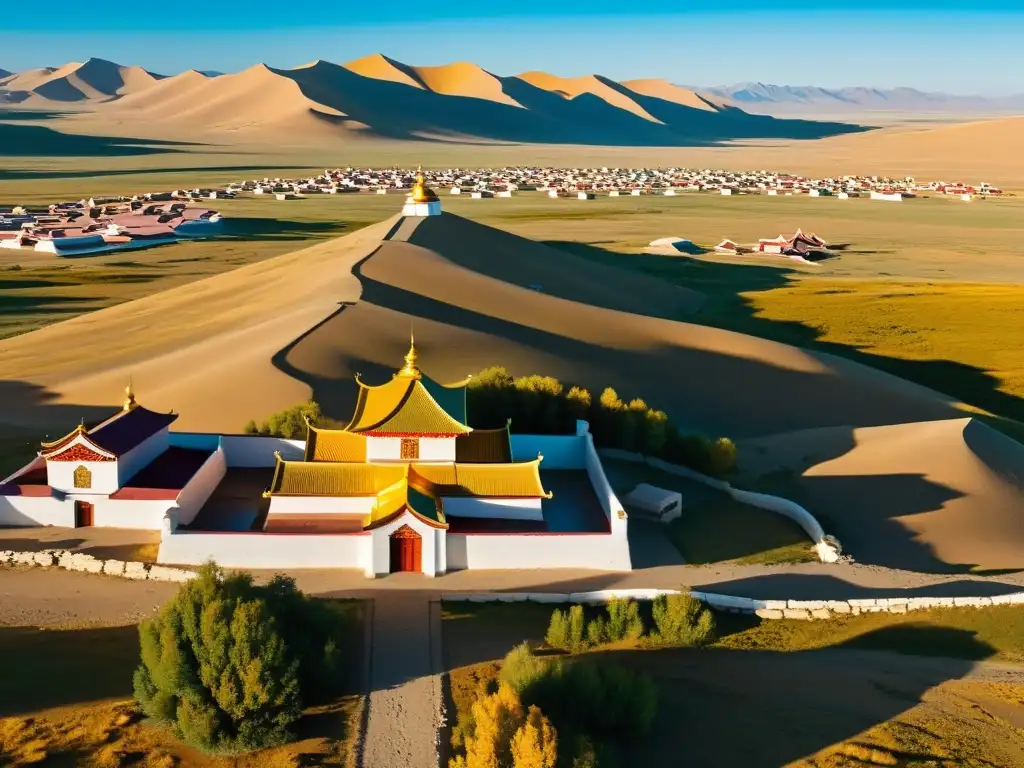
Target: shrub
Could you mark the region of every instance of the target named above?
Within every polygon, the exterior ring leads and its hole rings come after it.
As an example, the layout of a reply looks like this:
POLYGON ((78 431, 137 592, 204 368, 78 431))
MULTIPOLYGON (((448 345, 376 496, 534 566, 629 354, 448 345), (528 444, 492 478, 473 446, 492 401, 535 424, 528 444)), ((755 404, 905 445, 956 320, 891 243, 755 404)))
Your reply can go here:
POLYGON ((608 628, 607 622, 604 617, 599 616, 593 619, 587 624, 586 633, 586 646, 593 647, 599 646, 609 641, 608 628))
POLYGON ((322 412, 319 405, 313 400, 273 414, 262 425, 258 426, 255 421, 250 420, 245 426, 243 431, 247 434, 256 434, 266 436, 274 436, 289 439, 304 439, 307 433, 306 420, 315 425, 322 421, 322 412))
POLYGON ((737 449, 733 441, 727 438, 720 437, 713 443, 710 453, 710 459, 709 474, 720 477, 725 476, 731 473, 735 470, 737 458, 737 449))
POLYGON ((640 615, 638 603, 634 600, 614 598, 607 605, 608 614, 607 635, 609 642, 620 642, 626 640, 639 640, 644 632, 644 624, 640 615))
POLYGON ((465 754, 452 758, 449 763, 450 768, 554 768, 557 758, 557 732, 537 706, 532 706, 525 712, 519 697, 509 685, 502 683, 495 693, 481 695, 471 706, 471 727, 466 729, 465 754))
POLYGON ((534 655, 528 643, 524 642, 515 647, 504 657, 501 667, 500 682, 508 685, 516 694, 523 696, 548 674, 552 663, 534 655))
POLYGON ((209 752, 235 752, 280 744, 288 738, 290 726, 297 720, 306 697, 322 693, 337 683, 340 651, 329 634, 330 616, 295 589, 293 581, 281 577, 266 587, 255 586, 248 575, 227 575, 209 563, 154 618, 142 622, 139 629, 141 662, 133 677, 135 695, 146 715, 168 726, 187 744, 209 752))
POLYGON ((662 595, 655 598, 652 608, 652 613, 655 629, 651 634, 651 640, 657 644, 686 647, 704 645, 713 641, 715 633, 715 624, 713 614, 702 602, 687 593, 672 595, 662 595))
POLYGON ((558 609, 553 612, 545 638, 546 643, 553 648, 571 653, 578 653, 588 648, 584 611, 582 605, 573 605, 568 612, 558 609))
POLYGON ((535 705, 528 709, 526 720, 513 736, 511 746, 513 768, 554 768, 557 760, 557 734, 550 722, 535 705))

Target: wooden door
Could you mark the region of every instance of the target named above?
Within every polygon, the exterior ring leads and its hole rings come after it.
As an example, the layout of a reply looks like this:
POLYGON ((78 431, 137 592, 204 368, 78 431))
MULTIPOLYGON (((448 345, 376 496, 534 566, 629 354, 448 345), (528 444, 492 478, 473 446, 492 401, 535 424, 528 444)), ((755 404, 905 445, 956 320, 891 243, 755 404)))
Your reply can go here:
POLYGON ((88 527, 94 525, 94 505, 90 503, 82 501, 75 501, 75 527, 88 527))
POLYGON ((422 572, 422 540, 419 534, 408 526, 402 526, 391 535, 390 542, 390 569, 391 573, 400 572, 422 572))

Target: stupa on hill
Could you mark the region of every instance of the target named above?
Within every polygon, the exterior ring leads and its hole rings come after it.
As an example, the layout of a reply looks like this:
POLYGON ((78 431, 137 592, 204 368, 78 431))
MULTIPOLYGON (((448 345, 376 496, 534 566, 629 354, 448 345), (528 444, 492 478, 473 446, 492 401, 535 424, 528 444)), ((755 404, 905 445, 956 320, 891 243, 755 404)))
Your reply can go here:
POLYGON ((422 217, 442 214, 440 200, 430 188, 426 186, 422 168, 418 166, 416 179, 413 188, 408 196, 402 210, 403 216, 417 216, 422 217))

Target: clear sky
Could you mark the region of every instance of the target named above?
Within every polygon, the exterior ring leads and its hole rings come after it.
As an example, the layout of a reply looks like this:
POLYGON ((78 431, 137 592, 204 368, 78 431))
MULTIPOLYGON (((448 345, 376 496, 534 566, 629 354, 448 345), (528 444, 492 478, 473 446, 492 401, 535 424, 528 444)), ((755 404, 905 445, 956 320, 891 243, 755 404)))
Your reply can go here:
POLYGON ((569 76, 595 72, 615 78, 662 77, 677 83, 706 86, 748 81, 798 85, 891 87, 901 85, 955 93, 995 95, 1024 92, 1024 0, 516 0, 506 4, 485 0, 391 0, 224 0, 178 3, 120 0, 111 3, 78 5, 9 4, 0 33, 0 68, 16 70, 100 57, 170 75, 189 68, 235 72, 258 62, 289 68, 318 58, 341 63, 377 51, 411 64, 439 64, 466 59, 504 76, 535 68, 569 76))

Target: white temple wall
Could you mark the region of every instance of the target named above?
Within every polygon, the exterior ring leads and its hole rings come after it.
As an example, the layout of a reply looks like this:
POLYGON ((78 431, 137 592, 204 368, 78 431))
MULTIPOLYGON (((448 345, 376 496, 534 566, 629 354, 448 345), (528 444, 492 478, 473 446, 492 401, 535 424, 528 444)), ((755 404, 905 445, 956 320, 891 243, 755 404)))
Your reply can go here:
POLYGON ((151 463, 168 449, 170 442, 168 429, 163 429, 145 440, 134 448, 119 457, 117 462, 119 487, 125 485, 136 474, 151 463))
POLYGON ((456 459, 456 439, 452 437, 450 438, 421 438, 419 441, 419 460, 427 462, 433 461, 442 462, 454 462, 456 459))
POLYGON ((68 461, 58 461, 48 460, 47 465, 48 484, 55 489, 70 493, 93 493, 107 495, 111 494, 118 490, 120 486, 119 482, 118 461, 90 462, 68 461), (83 466, 91 472, 91 484, 89 489, 75 489, 74 476, 75 470, 83 466))
POLYGON ((621 503, 608 481, 599 457, 595 448, 592 435, 588 433, 585 437, 586 461, 586 470, 592 486, 606 517, 609 521, 612 534, 626 539, 628 528, 628 519, 621 503))
POLYGON ((98 498, 94 501, 93 522, 94 527, 107 527, 148 530, 162 530, 163 520, 168 510, 176 506, 174 500, 139 500, 98 498))
POLYGON ((0 526, 50 526, 73 527, 75 523, 74 507, 73 503, 50 497, 0 496, 0 526))
POLYGON ((222 437, 221 442, 228 467, 272 467, 276 465, 275 451, 280 453, 282 460, 303 460, 306 441, 280 438, 246 435, 227 435, 222 437))
POLYGON ((376 496, 328 497, 291 496, 274 496, 270 498, 269 514, 357 514, 366 515, 373 511, 376 501, 376 496))
POLYGON ((628 542, 625 536, 610 534, 449 534, 447 536, 447 570, 475 569, 579 568, 618 571, 632 570, 628 542))
POLYGON ((543 520, 542 499, 450 497, 443 497, 445 515, 453 517, 468 517, 494 519, 534 520, 543 520))
POLYGON ((203 506, 226 475, 226 463, 224 451, 218 448, 197 471, 178 495, 176 504, 178 508, 177 515, 177 524, 190 524, 203 506))
POLYGON ((511 434, 512 459, 517 462, 535 460, 539 452, 543 456, 541 469, 583 469, 585 465, 585 438, 580 435, 543 435, 511 434))
POLYGON ((306 568, 357 568, 365 573, 370 567, 373 539, 370 533, 340 534, 272 534, 253 532, 237 533, 177 531, 162 537, 158 557, 158 563, 181 565, 200 565, 212 559, 220 565, 229 568, 262 569, 306 568))
POLYGON ((366 453, 368 462, 381 461, 397 461, 401 460, 401 438, 368 437, 366 440, 366 453))

